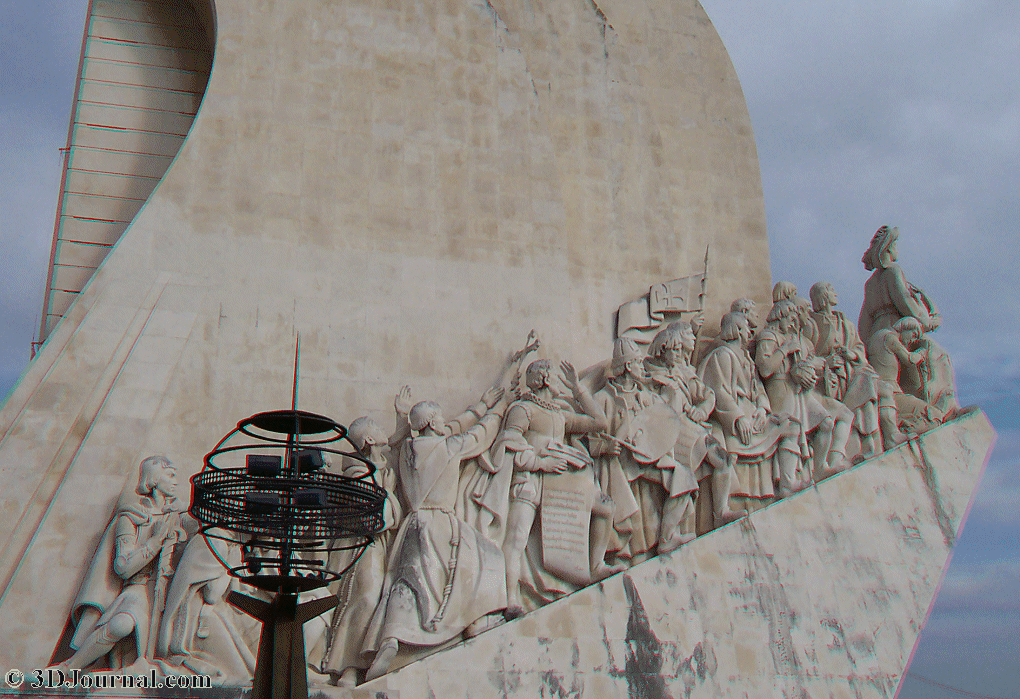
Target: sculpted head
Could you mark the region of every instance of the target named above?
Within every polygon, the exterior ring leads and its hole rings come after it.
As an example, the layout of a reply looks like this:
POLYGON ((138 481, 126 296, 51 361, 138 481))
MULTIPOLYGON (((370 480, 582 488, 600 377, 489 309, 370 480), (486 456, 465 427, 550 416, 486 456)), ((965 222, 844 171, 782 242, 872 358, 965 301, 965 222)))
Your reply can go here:
POLYGON ((730 308, 730 312, 741 313, 747 317, 749 326, 752 330, 757 327, 756 322, 757 315, 756 310, 756 305, 754 300, 745 297, 732 301, 730 308))
POLYGON ((167 457, 162 455, 153 455, 142 460, 139 467, 139 480, 136 492, 140 495, 146 495, 150 496, 157 491, 161 493, 167 498, 172 499, 176 497, 177 481, 176 469, 167 457))
POLYGON ((782 332, 786 333, 794 331, 800 323, 799 309, 795 302, 791 300, 780 300, 774 304, 767 317, 766 321, 770 327, 777 328, 782 332))
POLYGON ((675 366, 681 362, 686 353, 693 352, 696 340, 693 330, 689 324, 684 322, 675 322, 670 324, 656 335, 649 348, 648 354, 662 361, 666 366, 675 366))
POLYGON ((749 322, 745 314, 737 312, 731 312, 724 315, 721 320, 721 327, 719 337, 722 341, 730 342, 739 341, 742 346, 746 346, 750 338, 750 331, 749 322))
POLYGON ((797 295, 798 291, 796 286, 790 282, 784 281, 780 281, 775 284, 772 294, 773 303, 779 302, 779 301, 791 299, 797 295))
POLYGON ((610 373, 615 377, 628 374, 640 379, 643 375, 643 363, 644 355, 636 343, 628 338, 620 338, 615 341, 610 373))
POLYGON ((900 319, 893 324, 892 329, 899 334, 900 338, 904 345, 909 346, 921 339, 923 335, 924 329, 920 321, 916 317, 908 316, 900 319))
POLYGON ((810 296, 812 307, 815 312, 823 312, 836 305, 838 301, 838 298, 835 289, 831 283, 823 281, 814 284, 810 290, 810 296))
POLYGON ((361 454, 366 455, 374 446, 385 445, 387 442, 387 437, 379 425, 368 416, 358 418, 352 422, 348 429, 348 436, 361 454))
POLYGON ((872 238, 869 248, 862 257, 862 262, 868 271, 887 268, 897 260, 896 242, 899 236, 898 227, 881 226, 872 238))
POLYGON ((533 362, 527 367, 525 377, 525 383, 529 390, 534 391, 538 391, 551 385, 552 366, 550 361, 546 359, 541 359, 533 362))
POLYGON ((443 432, 444 422, 440 405, 434 401, 421 401, 412 407, 409 413, 408 418, 409 424, 412 429, 419 432, 427 427, 432 427, 432 429, 438 432, 443 432))

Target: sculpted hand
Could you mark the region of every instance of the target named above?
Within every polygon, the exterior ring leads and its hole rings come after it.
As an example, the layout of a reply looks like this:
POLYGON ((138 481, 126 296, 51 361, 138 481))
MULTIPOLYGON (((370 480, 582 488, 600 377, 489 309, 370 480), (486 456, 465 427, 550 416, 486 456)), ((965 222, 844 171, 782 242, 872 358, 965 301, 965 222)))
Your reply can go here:
POLYGON ((492 409, 502 398, 505 392, 502 387, 495 386, 487 390, 483 395, 481 399, 488 409, 492 409))
POLYGON ((563 361, 560 366, 563 376, 565 385, 572 391, 576 391, 578 388, 578 379, 576 371, 572 364, 567 361, 563 361))
POLYGON ((750 445, 751 436, 753 431, 752 421, 746 417, 741 417, 736 420, 735 427, 737 435, 743 444, 750 445))
POLYGON ((564 460, 551 457, 541 457, 538 464, 539 470, 546 473, 559 474, 566 472, 568 469, 568 464, 564 460))
POLYGON ((397 414, 403 416, 407 416, 412 406, 411 390, 410 386, 404 385, 396 395, 394 401, 394 407, 397 414))
POLYGON ((796 366, 793 371, 794 377, 804 390, 812 388, 815 384, 817 380, 817 375, 815 369, 807 363, 803 363, 796 366))
POLYGON ((754 433, 761 433, 764 429, 767 419, 767 413, 763 408, 759 408, 754 412, 752 427, 754 433))
POLYGON ((709 413, 705 410, 697 407, 691 407, 687 412, 688 416, 692 421, 700 423, 705 422, 708 418, 709 413))
POLYGON ((603 455, 615 456, 621 454, 621 445, 615 440, 608 438, 601 438, 602 447, 600 453, 603 455))

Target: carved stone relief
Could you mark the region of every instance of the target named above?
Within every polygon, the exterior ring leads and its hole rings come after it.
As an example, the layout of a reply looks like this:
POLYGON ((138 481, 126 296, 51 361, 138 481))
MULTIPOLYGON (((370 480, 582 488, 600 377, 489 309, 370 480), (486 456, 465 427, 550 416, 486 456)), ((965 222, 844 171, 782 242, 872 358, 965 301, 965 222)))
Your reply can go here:
MULTIPOLYGON (((555 363, 534 335, 508 360, 503 377, 472 406, 448 423, 436 401, 414 401, 406 385, 394 397, 394 427, 390 436, 368 416, 351 422, 350 437, 361 454, 379 467, 375 477, 390 494, 386 508, 387 529, 336 584, 340 603, 308 640, 309 664, 324 681, 351 687, 430 651, 496 626, 766 506, 896 445, 959 413, 948 355, 926 335, 940 324, 934 305, 895 267, 897 229, 881 228, 864 259, 874 274, 868 282, 859 331, 836 306, 838 297, 831 283, 812 285, 808 302, 787 282, 777 283, 765 324, 759 328, 753 300, 735 299, 715 338, 700 338, 702 274, 653 285, 648 296, 620 307, 612 357, 579 373, 567 360, 555 363)), ((94 671, 131 666, 157 667, 161 672, 207 674, 220 685, 250 682, 258 630, 224 600, 239 585, 221 564, 237 559, 240 543, 208 545, 176 496, 176 470, 164 456, 143 459, 136 487, 120 499, 74 604, 60 665, 94 671)), ((351 460, 328 467, 352 475, 364 464, 351 460)), ((352 561, 330 560, 338 570, 352 561)))

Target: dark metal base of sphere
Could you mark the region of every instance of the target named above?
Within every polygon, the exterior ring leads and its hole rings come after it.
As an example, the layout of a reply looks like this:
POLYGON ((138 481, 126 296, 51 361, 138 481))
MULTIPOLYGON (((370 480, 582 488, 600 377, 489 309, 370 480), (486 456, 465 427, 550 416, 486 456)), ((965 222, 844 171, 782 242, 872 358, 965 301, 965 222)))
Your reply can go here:
POLYGON ((338 601, 335 595, 299 603, 297 593, 278 592, 270 603, 235 591, 231 591, 227 600, 234 606, 263 623, 255 671, 251 699, 308 699, 307 676, 303 623, 328 611, 337 605, 338 601))

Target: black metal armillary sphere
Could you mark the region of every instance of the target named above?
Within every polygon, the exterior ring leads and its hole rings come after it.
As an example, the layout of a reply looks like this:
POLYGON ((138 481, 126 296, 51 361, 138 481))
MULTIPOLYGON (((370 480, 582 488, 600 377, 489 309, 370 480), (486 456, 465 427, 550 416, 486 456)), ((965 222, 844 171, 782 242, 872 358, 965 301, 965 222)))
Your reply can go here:
POLYGON ((339 578, 384 527, 383 508, 387 492, 374 482, 375 465, 360 455, 348 438, 346 428, 327 417, 293 409, 260 413, 242 420, 204 459, 205 468, 191 479, 193 490, 190 512, 201 524, 206 539, 219 539, 240 553, 239 560, 225 561, 211 540, 208 545, 235 578, 275 595, 270 603, 235 591, 228 598, 233 605, 263 622, 252 695, 252 699, 305 699, 308 691, 302 623, 331 609, 338 602, 334 595, 299 603, 298 593, 320 588, 339 578), (355 478, 326 471, 324 453, 359 461, 365 466, 355 478), (338 571, 329 569, 332 552, 342 552, 347 565, 338 571), (339 448, 345 440, 350 450, 339 448))

